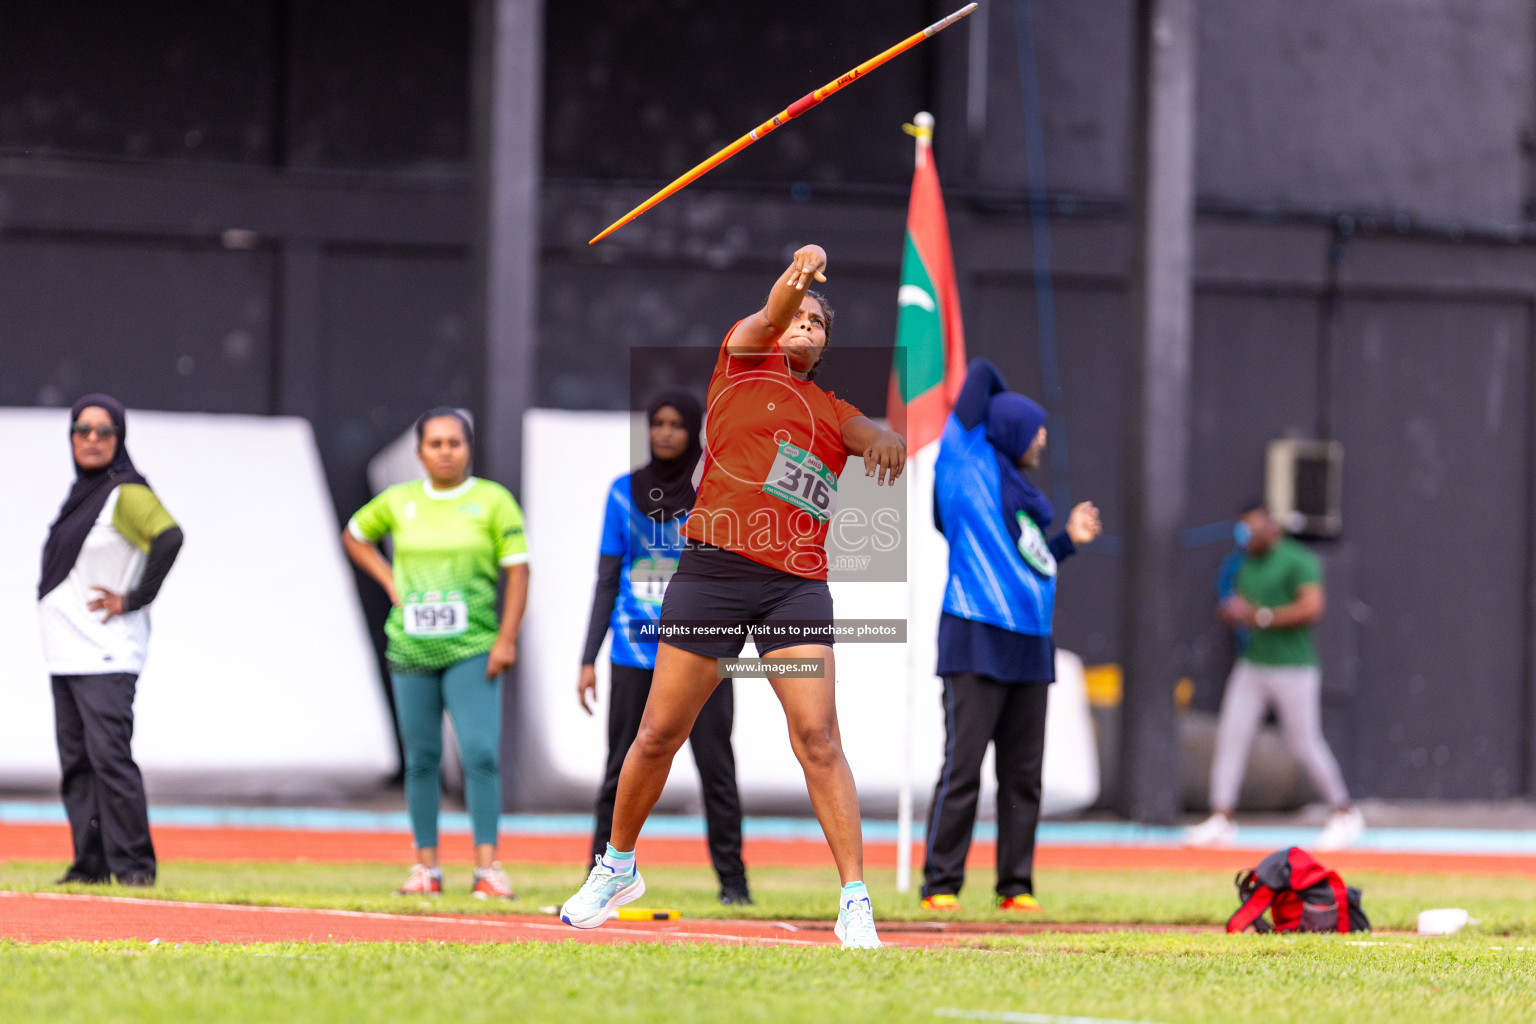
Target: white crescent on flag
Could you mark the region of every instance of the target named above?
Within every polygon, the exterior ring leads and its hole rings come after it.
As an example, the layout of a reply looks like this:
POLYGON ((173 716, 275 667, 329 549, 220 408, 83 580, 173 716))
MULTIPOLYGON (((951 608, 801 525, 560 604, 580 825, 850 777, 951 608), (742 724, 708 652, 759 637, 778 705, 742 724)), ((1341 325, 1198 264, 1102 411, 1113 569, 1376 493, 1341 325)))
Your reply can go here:
POLYGON ((898 306, 903 307, 913 305, 918 306, 929 312, 936 312, 936 303, 932 295, 917 285, 911 284, 902 284, 898 292, 898 306))

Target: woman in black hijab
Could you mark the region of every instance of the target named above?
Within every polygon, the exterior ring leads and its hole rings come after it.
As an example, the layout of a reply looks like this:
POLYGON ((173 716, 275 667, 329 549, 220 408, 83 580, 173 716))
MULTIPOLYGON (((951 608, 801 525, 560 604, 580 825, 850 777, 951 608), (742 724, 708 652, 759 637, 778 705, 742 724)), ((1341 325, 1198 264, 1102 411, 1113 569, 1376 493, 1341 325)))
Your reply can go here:
POLYGON ((74 861, 59 882, 104 883, 115 877, 121 885, 146 886, 154 884, 156 869, 142 778, 130 752, 136 684, 145 660, 149 630, 148 611, 182 544, 182 533, 133 464, 126 446, 126 416, 122 405, 108 395, 92 394, 78 400, 71 411, 70 439, 77 477, 50 529, 43 551, 38 597, 44 656, 52 680, 63 797, 74 842, 74 861))
MULTIPOLYGON (((641 636, 644 626, 658 624, 663 594, 682 549, 681 524, 695 502, 693 474, 701 454, 702 409, 696 397, 684 391, 670 391, 657 396, 647 407, 651 460, 644 466, 617 479, 609 489, 600 552, 599 570, 577 692, 583 709, 590 715, 596 692, 595 662, 605 637, 612 632, 607 761, 604 780, 597 801, 592 854, 600 857, 607 848, 619 776, 626 755, 637 734, 652 682, 657 642, 654 635, 641 636)), ((741 855, 741 812, 731 740, 735 704, 730 680, 724 680, 701 711, 689 738, 701 779, 710 855, 721 886, 720 901, 726 905, 751 903, 741 855)))

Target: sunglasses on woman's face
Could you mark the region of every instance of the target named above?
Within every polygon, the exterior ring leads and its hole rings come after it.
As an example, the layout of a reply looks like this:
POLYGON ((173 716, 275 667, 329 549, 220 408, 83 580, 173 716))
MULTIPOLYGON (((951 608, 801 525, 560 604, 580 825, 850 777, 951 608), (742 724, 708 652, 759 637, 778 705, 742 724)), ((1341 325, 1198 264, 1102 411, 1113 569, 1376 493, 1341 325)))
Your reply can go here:
POLYGON ((115 438, 117 434, 117 429, 113 424, 98 425, 86 424, 77 422, 71 426, 72 435, 82 438, 89 438, 93 433, 98 437, 104 440, 115 438))

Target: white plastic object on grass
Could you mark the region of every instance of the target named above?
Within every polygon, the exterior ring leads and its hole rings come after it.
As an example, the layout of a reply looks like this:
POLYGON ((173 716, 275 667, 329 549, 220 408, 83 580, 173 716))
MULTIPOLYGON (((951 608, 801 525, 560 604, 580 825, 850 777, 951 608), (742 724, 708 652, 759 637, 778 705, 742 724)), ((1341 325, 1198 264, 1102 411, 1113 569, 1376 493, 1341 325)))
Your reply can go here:
POLYGON ((1438 908, 1420 912, 1417 921, 1417 932, 1422 935, 1447 935, 1455 933, 1469 924, 1478 923, 1476 919, 1471 919, 1467 910, 1458 908, 1438 908))

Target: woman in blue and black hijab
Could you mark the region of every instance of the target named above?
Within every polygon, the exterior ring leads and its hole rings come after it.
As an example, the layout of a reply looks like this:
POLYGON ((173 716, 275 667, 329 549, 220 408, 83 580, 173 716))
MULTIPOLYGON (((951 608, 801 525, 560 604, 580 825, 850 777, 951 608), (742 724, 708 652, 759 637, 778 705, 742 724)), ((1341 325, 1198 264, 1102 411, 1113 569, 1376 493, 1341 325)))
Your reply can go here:
POLYGON ((965 383, 946 425, 935 469, 934 521, 949 543, 949 570, 938 637, 938 674, 943 678, 946 733, 945 759, 933 799, 924 869, 923 906, 931 910, 957 910, 979 793, 981 764, 989 742, 995 745, 998 782, 997 896, 1001 909, 1034 911, 1032 863, 1039 813, 1048 684, 1054 680, 1054 647, 1051 634, 1058 564, 1101 533, 1098 509, 1089 501, 1074 506, 1062 531, 1046 538, 1055 513, 1050 501, 1023 474, 1039 466, 1047 438, 1045 410, 1025 396, 1009 392, 996 368, 984 358, 972 361, 965 383))

